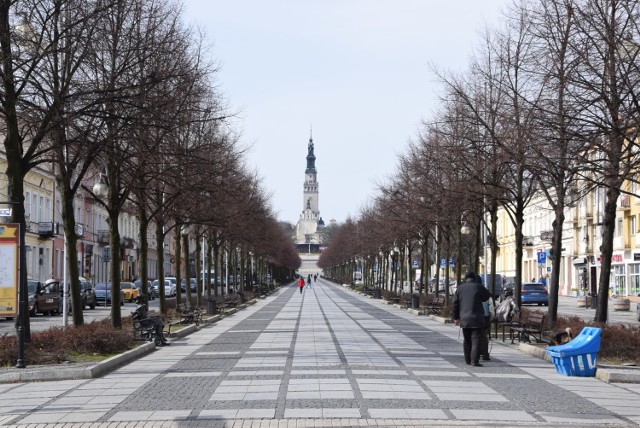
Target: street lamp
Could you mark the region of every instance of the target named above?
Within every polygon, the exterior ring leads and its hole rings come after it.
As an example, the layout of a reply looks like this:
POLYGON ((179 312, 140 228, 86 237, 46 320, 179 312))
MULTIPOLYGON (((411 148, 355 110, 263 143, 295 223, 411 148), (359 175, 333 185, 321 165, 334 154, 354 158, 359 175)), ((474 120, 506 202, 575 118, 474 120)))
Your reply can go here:
POLYGON ((378 266, 378 286, 381 287, 382 285, 383 274, 384 268, 383 258, 384 254, 381 250, 379 253, 378 266))
POLYGON ((102 198, 102 197, 106 197, 108 194, 108 187, 106 183, 104 178, 104 174, 100 171, 98 179, 95 183, 92 190, 95 195, 102 198))

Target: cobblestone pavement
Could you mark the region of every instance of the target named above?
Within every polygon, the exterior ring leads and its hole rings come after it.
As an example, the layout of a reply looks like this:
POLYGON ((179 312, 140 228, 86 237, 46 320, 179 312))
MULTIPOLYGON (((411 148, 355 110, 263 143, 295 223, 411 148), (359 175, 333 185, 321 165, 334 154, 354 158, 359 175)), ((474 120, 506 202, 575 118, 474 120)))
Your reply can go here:
POLYGON ((125 427, 258 426, 416 426, 431 425, 540 426, 637 426, 640 422, 640 384, 607 384, 593 378, 566 377, 556 373, 553 365, 506 346, 493 346, 492 359, 482 367, 469 367, 463 362, 460 329, 413 315, 321 280, 301 295, 295 287, 287 287, 252 306, 98 379, 0 385, 0 425, 10 427, 125 427))

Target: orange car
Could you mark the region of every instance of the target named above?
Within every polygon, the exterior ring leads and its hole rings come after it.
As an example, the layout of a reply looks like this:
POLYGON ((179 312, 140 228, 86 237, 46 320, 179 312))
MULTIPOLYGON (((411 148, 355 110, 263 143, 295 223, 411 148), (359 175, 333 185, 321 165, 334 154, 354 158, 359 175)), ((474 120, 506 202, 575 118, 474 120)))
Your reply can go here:
POLYGON ((129 282, 121 282, 121 286, 120 286, 123 293, 123 300, 132 302, 139 296, 140 292, 139 290, 133 283, 129 282))

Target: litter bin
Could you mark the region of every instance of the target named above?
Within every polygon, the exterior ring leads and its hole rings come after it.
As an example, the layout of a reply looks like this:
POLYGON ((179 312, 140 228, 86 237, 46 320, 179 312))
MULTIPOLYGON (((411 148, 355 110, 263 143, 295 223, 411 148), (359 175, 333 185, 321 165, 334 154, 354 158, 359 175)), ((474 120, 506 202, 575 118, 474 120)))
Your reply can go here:
POLYGON ((212 315, 216 313, 217 309, 217 302, 215 298, 208 298, 207 301, 207 311, 208 315, 212 315))
POLYGON ((374 289, 374 298, 379 299, 383 298, 382 297, 381 289, 378 287, 374 289))
POLYGON ((414 309, 419 309, 419 296, 417 295, 412 295, 411 298, 411 308, 414 309))
POLYGON ((591 300, 590 301, 590 309, 597 309, 597 293, 590 293, 591 300))

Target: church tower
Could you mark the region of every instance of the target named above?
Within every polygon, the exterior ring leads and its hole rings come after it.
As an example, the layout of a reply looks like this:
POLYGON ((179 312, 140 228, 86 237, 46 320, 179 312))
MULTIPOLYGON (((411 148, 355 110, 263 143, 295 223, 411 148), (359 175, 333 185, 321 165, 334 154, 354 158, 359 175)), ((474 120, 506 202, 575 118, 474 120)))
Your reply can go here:
POLYGON ((296 229, 296 244, 320 244, 320 238, 317 230, 324 228, 324 223, 320 216, 319 205, 319 184, 317 180, 317 172, 315 164, 316 157, 314 153, 314 145, 312 135, 310 135, 308 146, 308 152, 306 158, 307 163, 305 171, 305 176, 303 186, 303 202, 302 211, 296 229))
POLYGON ((319 217, 319 204, 318 197, 319 195, 317 177, 317 171, 315 167, 315 158, 313 140, 310 136, 308 147, 308 153, 306 158, 307 162, 307 166, 305 172, 305 176, 303 196, 303 211, 310 210, 308 214, 315 217, 316 221, 319 217))

